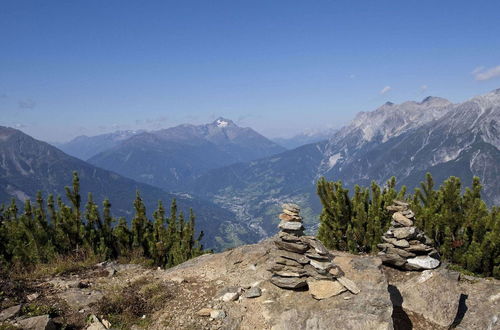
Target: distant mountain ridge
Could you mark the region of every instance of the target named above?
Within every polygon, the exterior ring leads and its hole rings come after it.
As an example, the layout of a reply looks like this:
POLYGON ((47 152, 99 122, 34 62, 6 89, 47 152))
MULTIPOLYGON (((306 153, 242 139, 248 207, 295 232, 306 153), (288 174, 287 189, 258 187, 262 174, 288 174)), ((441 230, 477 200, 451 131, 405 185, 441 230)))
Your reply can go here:
POLYGON ((327 129, 325 130, 316 130, 312 131, 310 130, 287 138, 281 137, 276 138, 272 139, 276 143, 283 146, 288 149, 294 149, 304 145, 318 142, 330 139, 338 129, 327 129))
POLYGON ((166 129, 150 132, 145 132, 135 135, 115 146, 91 158, 89 162, 99 167, 111 170, 141 182, 147 183, 171 191, 184 191, 187 183, 211 169, 270 156, 285 151, 286 149, 269 140, 252 129, 239 127, 230 120, 223 118, 218 118, 213 123, 202 125, 194 125, 186 124, 166 129))
POLYGON ((158 200, 163 200, 167 209, 172 199, 176 199, 180 209, 186 214, 192 207, 196 214, 197 229, 205 232, 203 243, 206 247, 220 249, 237 244, 231 237, 226 236, 228 231, 238 230, 246 240, 256 239, 245 234, 243 229, 234 223, 234 215, 230 212, 219 207, 210 202, 202 200, 187 194, 176 194, 168 193, 158 188, 129 179, 112 172, 98 168, 71 156, 44 142, 36 140, 18 130, 0 126, 0 204, 9 203, 12 198, 19 200, 18 206, 21 208, 25 199, 33 199, 38 191, 56 194, 65 197, 64 187, 72 185, 72 171, 77 171, 80 178, 82 204, 84 208, 88 192, 92 192, 95 201, 99 204, 107 197, 112 204, 112 212, 114 216, 124 216, 130 220, 133 213, 133 203, 136 191, 140 191, 149 215, 156 209, 158 200))
POLYGON ((303 207, 305 220, 309 227, 315 228, 320 207, 315 191, 315 183, 322 175, 331 180, 341 180, 351 189, 355 184, 368 185, 373 180, 383 185, 391 176, 395 176, 400 184, 405 184, 411 190, 422 181, 427 170, 432 173, 437 183, 452 175, 460 177, 464 186, 470 185, 473 175, 479 176, 484 187, 483 196, 490 205, 500 205, 500 186, 498 182, 500 175, 500 90, 496 90, 456 105, 442 98, 429 97, 420 102, 407 102, 397 105, 388 102, 374 111, 361 113, 348 125, 336 132, 330 140, 307 145, 267 158, 213 170, 197 179, 192 186, 192 190, 236 213, 241 224, 247 224, 263 237, 274 234, 276 221, 271 215, 279 212, 278 203, 284 201, 294 201, 303 207))
POLYGON ((53 145, 70 155, 78 158, 82 160, 87 160, 92 157, 119 144, 123 141, 135 135, 145 132, 145 130, 123 130, 110 133, 102 134, 94 136, 84 136, 86 135, 79 136, 66 143, 53 143, 53 145))

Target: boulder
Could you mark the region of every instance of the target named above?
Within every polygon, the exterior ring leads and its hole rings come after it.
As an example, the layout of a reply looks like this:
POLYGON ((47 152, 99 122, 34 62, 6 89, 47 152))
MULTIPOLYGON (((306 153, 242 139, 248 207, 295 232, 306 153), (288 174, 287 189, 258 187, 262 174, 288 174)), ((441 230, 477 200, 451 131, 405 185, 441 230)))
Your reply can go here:
POLYGON ((346 288, 342 284, 337 281, 325 280, 308 280, 307 282, 309 289, 309 291, 313 298, 320 300, 332 297, 340 294, 346 291, 346 288))
POLYGON ((458 282, 452 281, 438 272, 433 271, 431 272, 423 272, 419 277, 413 278, 404 283, 398 288, 402 298, 402 306, 404 310, 418 314, 429 321, 443 327, 449 328, 453 323, 457 314, 458 310, 461 293, 458 286, 458 282))
POLYGON ((10 307, 1 311, 0 314, 0 322, 2 322, 15 317, 18 315, 21 310, 22 305, 17 305, 10 307))
POLYGON ((418 256, 416 257, 407 259, 407 263, 412 266, 418 267, 421 269, 432 269, 436 268, 440 265, 440 261, 429 256, 418 256))
POLYGON ((49 315, 40 315, 42 316, 38 316, 25 319, 18 321, 17 323, 22 329, 27 330, 56 330, 56 326, 55 325, 50 318, 49 315))

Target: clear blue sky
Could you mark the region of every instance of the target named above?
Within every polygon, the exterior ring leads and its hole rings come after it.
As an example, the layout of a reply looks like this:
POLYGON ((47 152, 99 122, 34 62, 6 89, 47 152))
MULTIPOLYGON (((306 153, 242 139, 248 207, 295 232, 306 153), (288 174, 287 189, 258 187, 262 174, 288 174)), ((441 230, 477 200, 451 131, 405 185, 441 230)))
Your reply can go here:
POLYGON ((116 129, 141 128, 153 129, 187 122, 204 124, 219 115, 233 119, 239 124, 252 127, 270 137, 291 135, 306 128, 318 128, 345 125, 357 112, 373 110, 386 101, 420 100, 427 95, 441 96, 457 102, 500 87, 500 1, 411 1, 272 1, 240 0, 220 1, 135 1, 115 0, 56 1, 0 0, 0 125, 16 126, 38 138, 51 141, 68 139, 81 134, 91 135, 116 129))

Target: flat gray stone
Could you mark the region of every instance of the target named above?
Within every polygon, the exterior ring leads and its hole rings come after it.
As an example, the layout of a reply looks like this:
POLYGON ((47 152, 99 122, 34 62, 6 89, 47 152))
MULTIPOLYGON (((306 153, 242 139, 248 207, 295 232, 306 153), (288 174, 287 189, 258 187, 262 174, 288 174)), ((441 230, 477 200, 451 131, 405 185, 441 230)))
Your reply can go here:
POLYGON ((303 253, 307 251, 309 248, 307 245, 303 244, 288 242, 280 240, 275 240, 274 242, 276 246, 280 249, 285 250, 291 252, 299 253, 303 253))
POLYGON ((262 294, 262 292, 260 288, 258 287, 251 287, 250 289, 245 292, 244 297, 247 298, 256 298, 261 296, 262 294))
POLYGON ((10 307, 1 311, 0 314, 0 322, 2 322, 15 317, 18 315, 21 310, 22 305, 17 305, 10 307))
POLYGON ((25 319, 18 321, 17 323, 22 329, 27 330, 55 330, 56 328, 55 324, 52 321, 49 316, 50 315, 40 315, 42 316, 38 316, 25 319))
POLYGON ((282 277, 275 275, 274 274, 271 278, 271 283, 281 288, 288 289, 296 289, 304 287, 307 285, 306 279, 303 277, 304 278, 288 277, 282 277))
POLYGON ((400 228, 396 228, 392 230, 392 233, 395 238, 400 239, 411 239, 416 236, 416 228, 414 227, 404 227, 400 228))
POLYGON ((292 230, 299 231, 304 229, 302 223, 300 222, 285 221, 281 221, 278 226, 279 228, 287 230, 292 230))
POLYGON ((440 261, 431 257, 427 256, 418 256, 414 258, 407 259, 407 263, 413 266, 417 266, 421 268, 422 269, 432 269, 436 268, 440 265, 440 261))

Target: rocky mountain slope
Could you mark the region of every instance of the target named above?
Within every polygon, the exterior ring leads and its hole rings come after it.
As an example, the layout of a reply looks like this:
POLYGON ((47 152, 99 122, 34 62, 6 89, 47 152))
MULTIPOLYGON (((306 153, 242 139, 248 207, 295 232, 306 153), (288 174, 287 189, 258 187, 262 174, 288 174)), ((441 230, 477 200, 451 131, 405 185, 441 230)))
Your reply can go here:
POLYGON ((83 160, 87 160, 92 157, 119 144, 123 141, 133 136, 145 132, 142 130, 127 130, 123 131, 118 131, 111 133, 94 136, 84 136, 86 135, 79 136, 68 142, 64 143, 55 143, 54 146, 55 146, 69 155, 76 157, 83 160))
POLYGON ((456 329, 497 329, 500 325, 500 283, 496 280, 462 276, 443 267, 422 272, 403 272, 382 266, 379 258, 372 256, 359 256, 332 251, 334 262, 359 289, 357 295, 345 290, 322 300, 315 299, 309 290, 284 290, 270 283, 271 273, 267 270, 272 264, 275 247, 269 240, 259 244, 243 246, 223 253, 204 255, 167 270, 147 269, 137 265, 124 265, 113 263, 102 263, 88 268, 38 280, 18 282, 16 289, 5 280, 0 281, 4 296, 0 306, 0 322, 23 324, 36 321, 43 324, 64 325, 77 329, 100 329, 124 327, 134 329, 352 329, 360 330, 385 329, 443 330, 452 327, 456 329))
POLYGON ((316 143, 322 141, 327 140, 333 136, 337 129, 327 129, 325 130, 314 130, 308 131, 286 138, 282 137, 274 138, 273 141, 280 145, 281 145, 288 149, 294 149, 307 144, 316 143))
POLYGON ((285 149, 264 137, 250 128, 241 128, 228 119, 220 118, 212 123, 204 125, 182 125, 162 130, 137 134, 116 146, 91 158, 89 162, 97 166, 113 171, 141 182, 147 183, 170 191, 174 190, 181 191, 185 190, 186 184, 209 170, 235 163, 249 161, 279 153, 285 149))
POLYGON ((349 125, 336 132, 330 140, 308 145, 263 159, 213 170, 197 179, 190 189, 236 213, 240 222, 263 237, 275 234, 275 222, 269 215, 278 211, 277 204, 285 200, 291 200, 303 205, 305 221, 314 230, 320 210, 319 202, 315 194, 315 181, 322 176, 332 180, 341 180, 351 189, 355 184, 369 185, 372 179, 383 185, 391 176, 396 176, 400 185, 405 183, 411 190, 422 181, 427 170, 432 173, 437 184, 452 175, 462 178, 464 187, 469 185, 473 175, 479 176, 484 186, 484 198, 491 205, 500 203, 500 187, 497 183, 500 173, 500 145, 498 140, 500 129, 500 89, 478 96, 460 104, 453 104, 441 98, 429 97, 420 102, 407 102, 397 105, 388 102, 373 112, 360 113, 349 125))
POLYGON ((0 127, 0 203, 9 203, 13 197, 22 202, 28 198, 33 199, 35 195, 39 191, 65 196, 64 187, 72 184, 72 171, 77 171, 80 179, 82 200, 84 204, 88 193, 92 191, 95 202, 101 203, 105 197, 109 198, 112 204, 112 211, 115 216, 124 216, 130 219, 133 211, 133 201, 135 197, 136 190, 139 190, 149 213, 153 212, 157 205, 158 200, 163 200, 167 207, 173 198, 177 199, 180 209, 187 213, 192 207, 197 215, 197 229, 206 232, 206 237, 202 242, 209 247, 221 248, 227 238, 226 232, 238 231, 238 226, 233 223, 234 214, 209 202, 198 199, 188 195, 181 195, 168 193, 158 188, 137 182, 109 171, 98 168, 76 158, 67 155, 51 145, 34 139, 20 131, 10 128, 0 127))

